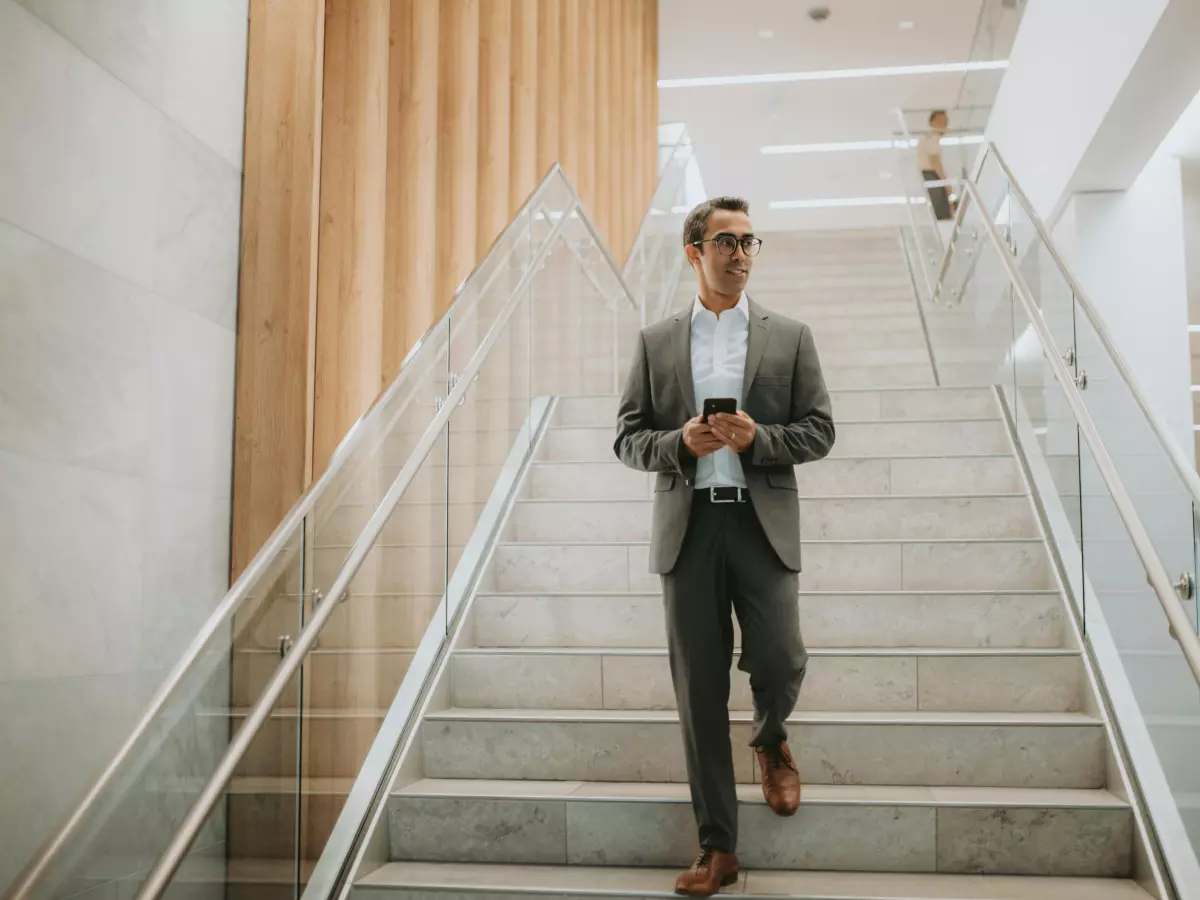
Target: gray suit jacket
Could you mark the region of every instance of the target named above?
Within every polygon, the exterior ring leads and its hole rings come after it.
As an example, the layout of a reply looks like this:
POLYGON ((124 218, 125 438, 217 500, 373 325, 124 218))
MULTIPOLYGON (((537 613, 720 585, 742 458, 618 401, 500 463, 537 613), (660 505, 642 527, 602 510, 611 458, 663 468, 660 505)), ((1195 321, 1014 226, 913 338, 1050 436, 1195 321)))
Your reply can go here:
MULTIPOLYGON (((807 325, 770 313, 750 300, 748 347, 741 406, 757 423, 755 440, 740 457, 752 503, 770 543, 786 567, 798 572, 801 567, 799 507, 794 465, 825 458, 836 440, 830 400, 811 333, 807 325)), ((691 307, 642 331, 620 405, 615 452, 626 466, 656 474, 650 563, 651 573, 668 574, 675 566, 689 522, 697 462, 683 446, 683 424, 698 415, 691 361, 691 307)))

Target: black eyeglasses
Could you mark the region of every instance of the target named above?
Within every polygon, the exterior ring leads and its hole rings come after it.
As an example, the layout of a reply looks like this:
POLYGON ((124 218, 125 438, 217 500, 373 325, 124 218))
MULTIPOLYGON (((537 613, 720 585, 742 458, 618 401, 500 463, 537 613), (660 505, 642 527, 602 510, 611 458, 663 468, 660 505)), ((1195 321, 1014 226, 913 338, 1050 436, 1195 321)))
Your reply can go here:
POLYGON ((693 247, 704 243, 711 242, 715 243, 718 251, 721 255, 732 256, 735 252, 739 242, 747 257, 757 256, 761 248, 762 240, 756 237, 749 236, 738 239, 735 235, 722 233, 710 239, 693 242, 693 247))

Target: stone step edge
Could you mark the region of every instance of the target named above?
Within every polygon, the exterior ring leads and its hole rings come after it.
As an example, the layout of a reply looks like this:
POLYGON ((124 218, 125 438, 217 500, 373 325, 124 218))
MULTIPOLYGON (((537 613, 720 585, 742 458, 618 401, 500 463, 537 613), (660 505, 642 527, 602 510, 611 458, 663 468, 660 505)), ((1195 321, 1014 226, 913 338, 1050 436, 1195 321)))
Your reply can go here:
MULTIPOLYGON (((1130 809, 1129 804, 1105 789, 942 787, 860 785, 802 785, 801 805, 830 806, 946 807, 1072 809, 1130 809)), ((427 778, 391 792, 392 797, 409 799, 506 800, 589 802, 619 802, 691 804, 690 792, 686 783, 630 782, 602 782, 445 779, 427 778)), ((738 804, 765 805, 761 787, 756 784, 737 784, 738 804)))
MULTIPOLYGON (((844 394, 876 393, 926 393, 931 394, 955 392, 987 392, 991 397, 994 385, 940 386, 894 386, 864 387, 856 388, 852 387, 832 389, 828 392, 832 395, 844 394)), ((579 394, 559 395, 560 401, 604 399, 619 402, 621 394, 579 394)))
MULTIPOLYGON (((815 462, 866 462, 900 460, 904 461, 925 459, 932 460, 960 460, 969 461, 993 459, 1003 459, 1016 460, 1011 452, 994 452, 983 454, 917 454, 902 455, 893 454, 872 456, 864 455, 830 457, 826 460, 820 460, 815 462)), ((531 462, 531 467, 573 466, 588 465, 628 468, 614 455, 613 459, 599 460, 560 460, 536 459, 531 462)), ((651 475, 656 473, 633 470, 640 474, 651 475)), ((461 464, 464 468, 474 464, 461 464)), ((956 420, 946 420, 947 425, 956 420)))
MULTIPOLYGON (((988 727, 1103 727, 1103 720, 1081 712, 1034 713, 1030 712, 936 712, 916 711, 894 712, 821 712, 795 711, 786 721, 793 725, 854 725, 988 727)), ((678 711, 672 710, 472 709, 453 707, 427 713, 425 721, 553 723, 582 724, 679 724, 678 711)), ((753 712, 731 710, 729 714, 731 724, 749 724, 752 720, 753 712)))
MULTIPOLYGON (((1001 589, 997 590, 975 589, 954 590, 950 589, 928 590, 831 590, 799 591, 797 596, 839 598, 872 597, 905 598, 923 596, 948 597, 975 597, 1036 596, 1054 597, 1061 596, 1061 591, 1054 589, 1001 589)), ((636 598, 662 598, 662 591, 478 591, 475 595, 479 598, 520 598, 575 599, 601 598, 622 600, 636 598)), ((408 595, 380 594, 379 596, 428 596, 424 595, 408 595)), ((376 595, 355 594, 354 597, 376 595)))
MULTIPOLYGON (((738 885, 730 894, 757 900, 930 900, 934 897, 953 897, 957 900, 1010 900, 1015 897, 1036 900, 1151 900, 1151 896, 1130 880, 1116 879, 1024 876, 969 876, 930 874, 899 874, 806 872, 781 870, 765 873, 744 869, 738 885), (769 893, 757 893, 756 879, 762 877, 771 883, 762 885, 769 893), (930 884, 940 886, 931 894, 930 884)), ((634 900, 645 898, 675 898, 672 888, 678 869, 491 864, 477 863, 432 863, 388 862, 354 883, 355 892, 454 892, 455 896, 475 893, 519 897, 585 896, 634 900)))
MULTIPOLYGON (((824 545, 881 545, 904 544, 937 544, 941 545, 962 544, 1044 544, 1042 537, 1014 538, 886 538, 864 539, 806 539, 802 537, 801 547, 824 545)), ((496 546, 534 547, 538 546, 557 547, 649 547, 650 541, 522 541, 510 539, 498 542, 496 546)), ((376 541, 371 549, 425 549, 446 547, 445 543, 396 542, 376 541)), ((316 544, 314 550, 348 550, 353 545, 345 543, 316 544)))
MULTIPOLYGON (((975 423, 994 423, 1003 422, 998 412, 995 416, 975 416, 964 418, 941 419, 935 418, 890 418, 868 419, 835 419, 835 426, 860 425, 919 425, 946 424, 961 425, 975 423)), ((548 432, 585 431, 608 431, 613 429, 606 425, 564 425, 552 423, 548 428, 548 432)))
MULTIPOLYGON (((999 493, 949 494, 805 494, 799 498, 801 502, 808 501, 871 501, 948 500, 957 501, 977 499, 1000 499, 1005 500, 1028 499, 1028 494, 1019 492, 999 493)), ((517 505, 578 504, 633 503, 645 505, 653 502, 653 497, 640 497, 600 498, 593 497, 573 498, 520 498, 516 501, 517 505)), ((471 505, 466 500, 458 505, 471 505)), ((423 501, 433 503, 438 501, 423 501)))
MULTIPOLYGON (((806 646, 809 657, 836 658, 908 658, 912 657, 949 658, 1020 658, 1024 657, 1063 658, 1080 657, 1080 650, 1071 647, 1049 648, 1025 648, 1015 647, 993 648, 950 648, 928 647, 913 648, 867 647, 846 647, 826 648, 806 646)), ((518 647, 459 647, 452 655, 484 657, 498 656, 545 657, 592 657, 601 656, 650 658, 667 657, 668 648, 518 647)), ((735 648, 734 655, 740 657, 740 651, 735 648)))

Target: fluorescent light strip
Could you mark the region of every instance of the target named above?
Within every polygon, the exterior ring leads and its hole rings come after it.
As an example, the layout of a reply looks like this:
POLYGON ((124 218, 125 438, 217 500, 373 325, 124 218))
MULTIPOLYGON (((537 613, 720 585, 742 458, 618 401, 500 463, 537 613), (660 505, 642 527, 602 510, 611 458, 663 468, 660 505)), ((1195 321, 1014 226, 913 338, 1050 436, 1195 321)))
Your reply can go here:
POLYGON ((902 66, 862 68, 767 74, 670 79, 658 80, 658 88, 665 89, 764 84, 880 77, 1000 70, 1008 67, 1008 60, 993 60, 955 63, 927 64, 902 66))
MULTIPOLYGON (((766 145, 761 147, 761 154, 766 155, 776 155, 859 151, 888 150, 916 146, 917 140, 883 140, 784 145, 766 145)), ((943 138, 940 142, 942 146, 957 146, 982 143, 985 137, 981 134, 959 136, 943 138)))
POLYGON ((909 198, 902 196, 881 196, 879 197, 859 197, 771 201, 768 205, 769 209, 775 210, 798 209, 813 209, 847 207, 881 206, 890 205, 903 205, 907 202, 914 204, 922 204, 927 202, 925 198, 909 198))

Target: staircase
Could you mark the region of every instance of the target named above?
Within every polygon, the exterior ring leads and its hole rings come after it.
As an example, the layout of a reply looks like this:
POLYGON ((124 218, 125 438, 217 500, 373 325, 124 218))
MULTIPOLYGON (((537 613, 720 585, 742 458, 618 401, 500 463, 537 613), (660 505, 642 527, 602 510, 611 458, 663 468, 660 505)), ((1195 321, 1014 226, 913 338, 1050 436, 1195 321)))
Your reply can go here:
MULTIPOLYGON (((762 306, 811 324, 832 393, 838 437, 830 459, 798 469, 805 566, 798 603, 812 663, 789 731, 804 787, 801 810, 794 819, 777 819, 764 804, 748 739, 751 704, 747 676, 735 670, 730 706, 740 798, 742 880, 729 893, 793 898, 1041 898, 1103 900, 1149 896, 1133 880, 1139 839, 1043 535, 992 388, 935 388, 929 348, 895 232, 770 235, 752 278, 751 294, 762 306)), ((696 853, 696 838, 668 669, 658 578, 646 573, 652 485, 646 475, 626 470, 612 457, 616 397, 562 397, 448 666, 447 707, 428 713, 421 727, 419 776, 395 785, 387 818, 391 862, 360 878, 355 890, 369 896, 481 898, 524 896, 658 897, 670 895, 674 876, 696 853)))

